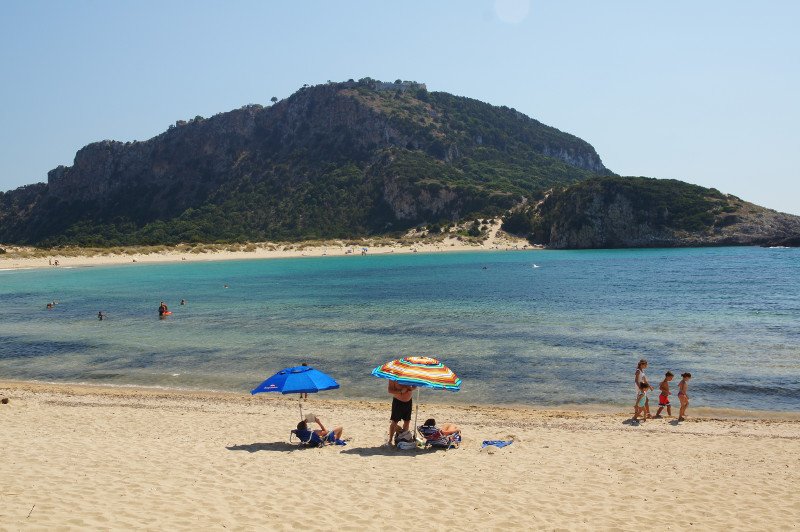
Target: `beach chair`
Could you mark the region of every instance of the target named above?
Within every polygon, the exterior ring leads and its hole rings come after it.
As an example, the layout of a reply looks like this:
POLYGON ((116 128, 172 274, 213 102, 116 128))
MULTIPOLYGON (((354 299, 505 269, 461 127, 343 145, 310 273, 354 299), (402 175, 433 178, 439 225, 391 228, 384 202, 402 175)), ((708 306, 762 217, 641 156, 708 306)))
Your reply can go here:
POLYGON ((329 444, 343 445, 346 443, 342 440, 337 440, 333 438, 333 432, 331 431, 323 438, 318 435, 315 431, 309 430, 299 430, 295 429, 290 431, 290 435, 289 439, 290 443, 296 443, 303 446, 312 447, 320 447, 329 444))
POLYGON ((460 433, 456 433, 447 435, 442 433, 441 430, 434 426, 422 426, 418 427, 419 433, 425 438, 425 448, 431 447, 436 448, 442 448, 446 450, 453 448, 458 448, 461 441, 461 437, 460 433))

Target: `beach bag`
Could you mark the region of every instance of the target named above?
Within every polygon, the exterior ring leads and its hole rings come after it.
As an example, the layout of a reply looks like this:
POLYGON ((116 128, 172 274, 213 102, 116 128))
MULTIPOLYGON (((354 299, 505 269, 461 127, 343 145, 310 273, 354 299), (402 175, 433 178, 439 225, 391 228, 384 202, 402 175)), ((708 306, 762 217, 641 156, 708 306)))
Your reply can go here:
POLYGON ((414 441, 414 437, 413 433, 409 430, 405 430, 407 431, 402 431, 397 434, 396 439, 397 442, 404 441, 414 441))
POLYGON ((408 430, 400 432, 396 435, 396 445, 398 449, 410 449, 416 447, 414 435, 411 431, 408 430))

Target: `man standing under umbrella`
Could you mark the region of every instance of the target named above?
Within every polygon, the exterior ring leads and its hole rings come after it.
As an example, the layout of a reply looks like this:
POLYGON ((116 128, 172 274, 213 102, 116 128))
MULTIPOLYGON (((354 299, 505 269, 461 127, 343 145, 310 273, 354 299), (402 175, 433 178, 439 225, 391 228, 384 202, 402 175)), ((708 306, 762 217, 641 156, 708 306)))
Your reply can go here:
POLYGON ((391 415, 390 419, 391 421, 389 432, 389 439, 388 444, 392 445, 395 434, 398 432, 398 423, 403 420, 403 431, 409 430, 412 411, 412 400, 413 392, 417 387, 402 385, 391 379, 388 384, 388 393, 393 396, 391 415))

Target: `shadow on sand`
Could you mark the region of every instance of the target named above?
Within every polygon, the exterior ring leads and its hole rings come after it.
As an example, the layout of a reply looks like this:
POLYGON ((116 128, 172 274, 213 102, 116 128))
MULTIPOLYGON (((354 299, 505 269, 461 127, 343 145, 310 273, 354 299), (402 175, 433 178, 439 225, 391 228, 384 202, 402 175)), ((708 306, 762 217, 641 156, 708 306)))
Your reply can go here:
POLYGON ((365 457, 379 456, 400 457, 413 457, 419 454, 426 454, 433 451, 431 449, 423 450, 424 449, 402 450, 393 447, 381 446, 377 446, 375 447, 360 447, 348 448, 341 451, 342 454, 347 454, 365 457))
POLYGON ((233 451, 246 451, 250 453, 261 451, 274 451, 291 452, 303 448, 303 446, 294 445, 286 442, 271 442, 267 443, 256 443, 227 446, 226 449, 233 451))

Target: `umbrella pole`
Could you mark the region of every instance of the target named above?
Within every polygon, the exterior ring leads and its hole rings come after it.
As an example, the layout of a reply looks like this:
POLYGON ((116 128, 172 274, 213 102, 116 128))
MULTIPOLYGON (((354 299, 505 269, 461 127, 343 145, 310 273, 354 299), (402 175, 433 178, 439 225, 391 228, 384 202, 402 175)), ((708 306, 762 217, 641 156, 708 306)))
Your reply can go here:
POLYGON ((302 394, 298 394, 298 403, 300 411, 300 418, 301 420, 304 419, 302 407, 302 394))
POLYGON ((414 428, 413 432, 415 436, 415 440, 416 439, 417 433, 417 422, 419 405, 420 389, 418 386, 417 391, 418 391, 417 396, 417 402, 416 406, 414 424, 414 428))

